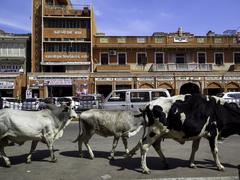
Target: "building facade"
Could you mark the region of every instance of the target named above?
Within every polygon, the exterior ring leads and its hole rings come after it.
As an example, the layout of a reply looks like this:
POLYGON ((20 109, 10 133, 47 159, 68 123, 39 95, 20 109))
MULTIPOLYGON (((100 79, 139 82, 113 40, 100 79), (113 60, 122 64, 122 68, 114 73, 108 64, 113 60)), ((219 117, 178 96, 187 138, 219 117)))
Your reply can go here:
POLYGON ((240 60, 240 45, 236 35, 216 35, 211 31, 205 36, 195 36, 192 34, 183 32, 182 28, 179 28, 177 32, 171 33, 155 33, 151 36, 129 36, 125 37, 119 36, 107 36, 100 34, 95 36, 93 50, 94 73, 92 76, 95 80, 96 91, 104 94, 108 94, 107 90, 125 88, 156 88, 160 87, 167 88, 173 94, 200 93, 214 95, 223 91, 240 91, 240 74, 239 70, 240 60))
POLYGON ((184 31, 181 27, 175 32, 171 33, 157 32, 147 36, 108 36, 103 33, 97 33, 93 9, 91 6, 76 6, 72 5, 70 0, 33 0, 32 15, 32 49, 31 72, 18 77, 26 84, 26 88, 36 97, 63 96, 75 96, 84 93, 99 93, 107 96, 113 89, 134 88, 165 88, 169 90, 172 95, 190 93, 200 93, 214 95, 223 91, 240 91, 240 40, 239 33, 218 35, 210 31, 205 36, 198 36, 184 31))
POLYGON ((22 94, 26 91, 23 89, 27 86, 26 81, 24 74, 26 75, 29 70, 29 69, 26 68, 29 67, 31 60, 30 53, 29 48, 30 50, 30 40, 31 36, 27 34, 19 35, 21 34, 15 34, 5 33, 4 31, 0 30, 0 97, 16 97, 21 98, 22 94))
POLYGON ((37 97, 60 96, 70 96, 79 94, 88 90, 89 75, 92 70, 92 35, 95 30, 95 25, 92 10, 90 6, 73 6, 69 0, 33 0, 33 18, 32 27, 33 31, 32 42, 32 73, 29 78, 30 89, 35 89, 35 93, 37 97))

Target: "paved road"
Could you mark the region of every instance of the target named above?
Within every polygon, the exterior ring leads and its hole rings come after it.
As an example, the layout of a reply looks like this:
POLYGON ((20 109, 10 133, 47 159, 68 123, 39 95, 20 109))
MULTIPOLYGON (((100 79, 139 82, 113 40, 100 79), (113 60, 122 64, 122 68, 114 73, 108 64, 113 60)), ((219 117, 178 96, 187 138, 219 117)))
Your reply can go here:
MULTIPOLYGON (((184 179, 189 179, 200 180, 208 178, 218 180, 218 179, 225 180, 238 179, 238 171, 237 167, 240 162, 240 157, 239 153, 240 147, 240 136, 233 136, 222 143, 219 144, 220 158, 226 169, 225 172, 218 172, 213 164, 212 157, 207 140, 202 140, 196 157, 198 168, 196 169, 192 169, 188 168, 188 160, 191 149, 191 143, 187 142, 185 145, 181 145, 171 140, 165 140, 162 147, 163 151, 167 158, 170 166, 168 170, 163 169, 162 164, 153 148, 151 148, 147 158, 147 162, 150 169, 152 170, 150 175, 141 174, 140 163, 140 157, 139 153, 131 159, 124 159, 122 156, 125 152, 121 141, 118 145, 116 161, 109 161, 108 156, 111 148, 112 138, 105 138, 95 135, 92 139, 90 143, 95 154, 96 158, 93 160, 88 159, 88 154, 83 158, 78 158, 77 145, 71 142, 78 134, 78 123, 71 123, 66 129, 62 138, 55 142, 55 153, 58 159, 58 163, 53 163, 47 162, 50 160, 46 145, 40 143, 36 151, 33 155, 33 160, 31 164, 25 164, 26 154, 29 150, 31 143, 27 143, 22 146, 17 145, 6 148, 6 152, 11 159, 12 167, 8 168, 3 167, 3 159, 0 160, 0 180, 84 180, 88 180, 136 179, 163 179, 171 180, 180 179, 180 177, 184 177, 184 179)), ((130 149, 135 145, 141 135, 141 132, 139 135, 131 138, 129 142, 130 149)), ((86 152, 85 146, 83 151, 86 152)))

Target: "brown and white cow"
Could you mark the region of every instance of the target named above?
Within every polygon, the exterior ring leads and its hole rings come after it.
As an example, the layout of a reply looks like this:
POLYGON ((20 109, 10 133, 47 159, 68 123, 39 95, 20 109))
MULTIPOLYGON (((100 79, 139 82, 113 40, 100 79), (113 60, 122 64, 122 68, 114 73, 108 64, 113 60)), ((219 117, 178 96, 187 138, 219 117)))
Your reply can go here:
POLYGON ((167 166, 166 160, 161 150, 161 142, 162 138, 171 138, 182 144, 186 141, 193 140, 192 151, 190 157, 190 167, 196 167, 194 160, 195 154, 198 149, 201 137, 207 138, 218 170, 224 170, 224 166, 220 162, 218 155, 217 139, 219 134, 224 138, 234 134, 240 134, 240 109, 232 107, 222 99, 214 96, 205 96, 195 94, 197 95, 180 95, 167 98, 160 98, 147 104, 142 111, 143 116, 148 125, 149 129, 148 134, 130 151, 129 156, 133 156, 140 147, 141 151, 141 164, 143 169, 143 173, 151 173, 146 163, 146 157, 149 147, 152 145, 167 166))

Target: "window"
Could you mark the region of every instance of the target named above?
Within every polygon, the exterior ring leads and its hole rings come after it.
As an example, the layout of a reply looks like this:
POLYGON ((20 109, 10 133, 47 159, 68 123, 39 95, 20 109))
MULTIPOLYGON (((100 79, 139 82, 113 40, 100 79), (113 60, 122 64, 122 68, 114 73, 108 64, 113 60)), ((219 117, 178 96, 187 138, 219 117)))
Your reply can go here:
POLYGON ((101 53, 100 58, 101 64, 103 65, 107 65, 108 64, 109 54, 107 53, 101 53))
POLYGON ((176 54, 176 62, 177 64, 181 63, 185 63, 185 54, 181 54, 183 53, 179 54, 176 54))
POLYGON ((155 43, 159 43, 159 44, 164 42, 164 38, 162 37, 155 37, 155 43))
POLYGON ((238 53, 234 53, 234 63, 236 64, 240 64, 240 52, 236 52, 238 53))
POLYGON ((150 101, 149 92, 131 92, 130 95, 130 101, 133 102, 149 102, 150 101))
POLYGON ((222 53, 217 52, 213 55, 216 55, 214 56, 215 60, 215 64, 218 65, 223 65, 224 59, 224 54, 222 53))
POLYGON ((197 59, 199 64, 204 63, 206 63, 206 53, 204 52, 198 52, 197 55, 197 59))
POLYGON ((158 92, 152 92, 152 100, 154 100, 160 97, 167 97, 169 96, 165 93, 167 92, 160 91, 158 92))
POLYGON ((123 91, 121 92, 120 90, 120 92, 116 92, 112 94, 108 101, 111 102, 118 102, 125 101, 126 98, 125 93, 127 92, 123 91))
POLYGON ((164 62, 164 53, 156 52, 155 55, 155 63, 158 64, 163 64, 164 62))
POLYGON ((100 39, 100 43, 108 43, 108 38, 103 37, 101 38, 100 39))
POLYGON ((147 63, 147 55, 144 51, 144 53, 139 52, 141 53, 137 53, 137 64, 140 65, 146 65, 147 63))
POLYGON ((205 41, 205 39, 203 38, 197 38, 197 43, 204 43, 205 41))
POLYGON ((117 38, 117 42, 120 43, 126 43, 126 38, 124 37, 119 37, 121 38, 117 38))
POLYGON ((118 64, 121 65, 126 65, 126 53, 118 53, 118 64))
POLYGON ((145 43, 146 41, 144 37, 141 37, 137 38, 137 43, 145 43))
POLYGON ((222 38, 216 38, 215 36, 214 41, 214 43, 218 44, 216 43, 222 43, 222 38))

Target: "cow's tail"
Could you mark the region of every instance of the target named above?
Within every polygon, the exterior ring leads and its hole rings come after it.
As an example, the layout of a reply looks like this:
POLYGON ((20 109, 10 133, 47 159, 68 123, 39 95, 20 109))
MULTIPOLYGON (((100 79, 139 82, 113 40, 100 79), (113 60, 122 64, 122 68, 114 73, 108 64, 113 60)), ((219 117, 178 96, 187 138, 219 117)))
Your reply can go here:
POLYGON ((79 126, 79 133, 77 137, 73 142, 72 140, 72 143, 76 143, 80 137, 83 133, 83 126, 82 122, 80 118, 80 114, 79 116, 79 124, 78 122, 79 126))
POLYGON ((128 137, 131 137, 135 135, 139 132, 142 127, 142 125, 140 125, 135 131, 131 132, 128 133, 128 137))
POLYGON ((141 109, 139 109, 141 113, 136 115, 133 116, 137 118, 138 118, 142 117, 140 118, 143 118, 143 120, 141 124, 143 127, 143 132, 142 139, 146 137, 146 130, 148 123, 146 119, 144 118, 143 113, 141 109))

